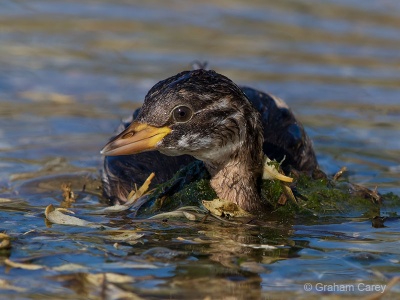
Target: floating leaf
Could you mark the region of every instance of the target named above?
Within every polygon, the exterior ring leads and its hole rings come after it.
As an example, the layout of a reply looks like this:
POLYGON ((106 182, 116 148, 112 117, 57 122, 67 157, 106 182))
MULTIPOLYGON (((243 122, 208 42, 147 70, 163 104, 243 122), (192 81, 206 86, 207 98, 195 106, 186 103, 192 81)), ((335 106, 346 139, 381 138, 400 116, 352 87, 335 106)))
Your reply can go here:
POLYGON ((64 208, 55 208, 51 203, 50 205, 46 207, 45 212, 46 219, 52 223, 63 225, 67 225, 78 226, 96 228, 104 228, 105 226, 87 221, 76 217, 64 214, 65 213, 75 214, 73 212, 64 208))
POLYGON ((138 233, 134 230, 104 230, 106 231, 102 231, 98 234, 100 234, 106 239, 112 241, 119 242, 123 242, 131 244, 135 244, 139 241, 136 241, 145 235, 142 233, 138 233))
POLYGON ((190 244, 210 244, 213 242, 209 241, 206 241, 199 238, 190 239, 181 237, 178 237, 173 240, 177 241, 182 242, 190 244))
POLYGON ((106 214, 116 212, 121 212, 127 210, 132 206, 130 205, 122 204, 117 204, 112 206, 106 207, 105 208, 90 212, 90 214, 95 214, 93 215, 102 214, 106 214))
POLYGON ((193 214, 189 212, 183 211, 182 210, 183 215, 189 220, 191 221, 195 221, 196 220, 196 216, 193 214))
POLYGON ((11 247, 10 237, 6 234, 4 233, 0 233, 0 249, 10 249, 11 247))
POLYGON ((93 212, 90 213, 92 214, 105 214, 115 212, 119 212, 124 211, 129 209, 135 204, 137 200, 143 196, 144 196, 148 189, 152 179, 154 178, 155 174, 156 173, 151 173, 144 183, 143 184, 138 190, 134 191, 131 192, 127 198, 128 198, 127 202, 121 205, 119 204, 101 209, 93 212))
POLYGON ((148 218, 151 219, 179 219, 183 218, 188 220, 193 221, 199 220, 204 217, 205 213, 206 212, 198 207, 189 206, 185 206, 187 207, 182 207, 176 210, 168 212, 158 214, 148 218))
POLYGON ((71 187, 71 183, 62 183, 61 186, 63 200, 61 204, 61 207, 67 208, 71 207, 74 202, 76 202, 76 199, 77 197, 71 187))
POLYGON ((14 262, 7 258, 7 259, 4 260, 4 262, 7 266, 15 268, 19 268, 27 270, 37 270, 46 268, 46 267, 41 265, 31 264, 22 263, 14 262))
POLYGON ((153 216, 148 218, 149 219, 155 219, 153 220, 162 219, 175 219, 186 218, 183 213, 184 212, 176 210, 174 211, 173 211, 157 214, 153 216))
POLYGON ((53 267, 52 270, 55 271, 61 271, 59 272, 67 271, 82 272, 87 270, 88 268, 88 267, 81 265, 73 263, 68 263, 57 267, 53 267))
POLYGON ((251 217, 252 215, 238 206, 238 205, 232 202, 225 200, 219 199, 215 199, 211 201, 209 201, 203 200, 202 202, 205 208, 208 210, 213 214, 220 217, 251 217))

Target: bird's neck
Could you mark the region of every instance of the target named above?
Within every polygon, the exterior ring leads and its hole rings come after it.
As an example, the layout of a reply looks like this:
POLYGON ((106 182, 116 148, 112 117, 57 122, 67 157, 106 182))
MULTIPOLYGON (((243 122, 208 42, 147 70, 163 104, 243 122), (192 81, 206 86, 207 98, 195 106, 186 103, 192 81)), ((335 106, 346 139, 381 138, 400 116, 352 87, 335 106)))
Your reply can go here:
POLYGON ((205 164, 212 178, 210 182, 211 186, 215 191, 217 195, 220 199, 227 200, 237 204, 243 209, 249 212, 257 212, 262 210, 262 204, 260 192, 260 187, 262 172, 262 153, 256 157, 251 157, 249 153, 249 157, 238 157, 221 164, 205 164))

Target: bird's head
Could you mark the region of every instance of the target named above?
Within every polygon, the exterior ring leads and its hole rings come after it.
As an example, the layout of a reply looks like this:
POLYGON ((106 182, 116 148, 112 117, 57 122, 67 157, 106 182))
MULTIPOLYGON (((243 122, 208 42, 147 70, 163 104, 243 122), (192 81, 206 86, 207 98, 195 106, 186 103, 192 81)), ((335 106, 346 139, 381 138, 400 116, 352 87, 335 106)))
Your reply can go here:
POLYGON ((199 70, 181 72, 180 73, 156 84, 147 94, 140 112, 136 119, 129 127, 109 142, 102 150, 102 154, 110 156, 117 155, 127 155, 152 150, 156 150, 171 156, 186 154, 192 155, 208 164, 222 163, 238 155, 241 149, 255 148, 262 152, 262 127, 258 113, 252 106, 238 86, 233 83, 230 79, 213 71, 199 70))

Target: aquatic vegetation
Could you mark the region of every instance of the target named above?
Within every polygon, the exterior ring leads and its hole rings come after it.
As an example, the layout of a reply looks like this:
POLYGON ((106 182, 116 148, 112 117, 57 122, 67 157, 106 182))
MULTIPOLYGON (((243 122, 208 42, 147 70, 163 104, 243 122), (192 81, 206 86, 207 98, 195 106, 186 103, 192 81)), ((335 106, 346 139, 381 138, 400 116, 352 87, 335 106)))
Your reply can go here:
MULTIPOLYGON (((379 215, 382 202, 390 201, 394 206, 400 204, 400 198, 392 194, 379 195, 375 192, 361 186, 344 181, 338 181, 324 176, 315 179, 306 174, 292 173, 294 179, 290 186, 280 180, 263 180, 262 187, 262 195, 266 205, 271 206, 271 213, 263 217, 267 219, 278 219, 288 221, 294 218, 309 217, 326 217, 330 216, 341 217, 361 216, 372 218, 379 215), (294 192, 288 195, 287 188, 294 192), (291 194, 296 198, 291 198, 291 194)), ((202 200, 214 200, 217 196, 209 184, 209 177, 201 162, 195 162, 181 170, 170 180, 154 189, 148 196, 147 202, 140 206, 134 207, 137 211, 135 215, 141 217, 151 216, 158 213, 172 211, 184 206, 200 206, 202 200)))

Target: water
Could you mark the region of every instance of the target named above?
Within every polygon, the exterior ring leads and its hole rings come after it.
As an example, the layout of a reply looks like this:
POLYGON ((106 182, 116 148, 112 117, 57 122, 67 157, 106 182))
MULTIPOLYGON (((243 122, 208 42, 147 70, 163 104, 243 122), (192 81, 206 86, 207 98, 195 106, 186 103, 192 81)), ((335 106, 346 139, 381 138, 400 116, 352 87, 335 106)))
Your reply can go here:
MULTIPOLYGON (((323 295, 370 296, 372 292, 360 290, 358 284, 370 285, 385 284, 400 274, 399 221, 395 218, 388 220, 385 228, 371 228, 371 221, 361 217, 311 225, 279 226, 275 228, 241 227, 226 224, 177 221, 166 223, 131 220, 129 213, 100 216, 89 215, 90 211, 103 206, 99 201, 99 151, 122 119, 138 106, 149 88, 158 81, 190 67, 193 60, 208 61, 209 66, 238 83, 273 93, 286 101, 305 125, 313 141, 322 169, 333 175, 341 166, 347 166, 350 181, 400 195, 400 74, 400 2, 393 0, 369 1, 321 1, 311 0, 289 1, 90 1, 44 1, 26 2, 8 0, 0 3, 0 197, 13 200, 0 205, 1 231, 12 237, 12 250, 1 256, 1 261, 10 254, 10 260, 46 266, 38 270, 9 269, 0 264, 0 297, 32 299, 42 297, 69 299, 141 297, 155 299, 174 298, 217 299, 318 298, 323 295), (50 204, 59 207, 62 200, 60 184, 69 181, 79 198, 72 208, 78 217, 144 234, 134 243, 119 243, 118 247, 99 230, 60 225, 45 226, 43 209, 50 204), (348 284, 356 291, 326 292, 318 289, 317 284, 348 284), (127 275, 125 279, 105 278, 106 274, 127 275), (304 283, 312 283, 312 292, 305 291, 304 283)), ((390 298, 399 297, 399 286, 394 286, 389 293, 390 298)))

